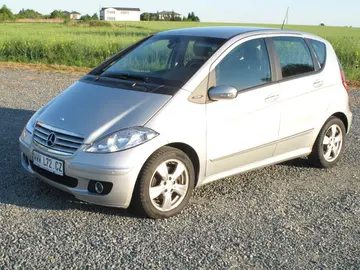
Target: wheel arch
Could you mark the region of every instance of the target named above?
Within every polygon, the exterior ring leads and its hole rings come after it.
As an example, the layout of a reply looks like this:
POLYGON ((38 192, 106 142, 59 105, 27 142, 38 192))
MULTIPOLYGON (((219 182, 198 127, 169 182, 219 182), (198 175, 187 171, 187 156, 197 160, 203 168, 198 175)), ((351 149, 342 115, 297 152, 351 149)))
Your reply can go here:
MULTIPOLYGON (((160 146, 151 153, 144 162, 141 167, 140 172, 144 166, 149 158, 150 158, 150 156, 163 147, 167 147, 166 146, 175 148, 184 152, 190 159, 194 167, 195 175, 195 187, 197 187, 199 179, 200 169, 200 160, 198 155, 194 148, 189 145, 185 143, 178 142, 174 142, 172 143, 164 144, 160 146)), ((130 206, 137 208, 134 204, 137 198, 136 195, 136 191, 138 187, 139 183, 139 174, 134 184, 134 187, 131 194, 130 201, 130 206)))
POLYGON ((336 112, 338 113, 335 113, 328 118, 327 120, 331 117, 336 117, 338 118, 344 123, 346 131, 349 132, 349 122, 347 117, 344 113, 340 112, 336 112))
POLYGON ((331 117, 335 117, 339 119, 343 122, 347 133, 349 132, 350 128, 349 124, 349 120, 345 113, 338 111, 334 111, 336 112, 330 113, 329 112, 328 117, 324 118, 323 117, 320 121, 319 119, 318 125, 314 132, 314 136, 310 144, 313 149, 314 144, 320 133, 323 127, 331 117))
POLYGON ((166 146, 172 147, 182 151, 189 157, 194 167, 195 175, 195 187, 197 186, 199 178, 200 166, 200 160, 198 155, 194 148, 189 145, 184 143, 180 143, 176 142, 177 143, 171 143, 167 145, 163 145, 166 146))

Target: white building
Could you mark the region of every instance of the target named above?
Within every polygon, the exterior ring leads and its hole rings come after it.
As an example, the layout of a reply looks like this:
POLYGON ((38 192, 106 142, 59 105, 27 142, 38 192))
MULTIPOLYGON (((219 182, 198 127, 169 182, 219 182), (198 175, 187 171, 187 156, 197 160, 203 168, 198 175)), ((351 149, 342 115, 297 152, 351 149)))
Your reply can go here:
POLYGON ((176 12, 172 11, 162 11, 158 13, 157 13, 159 17, 159 20, 163 20, 170 21, 171 19, 180 20, 181 20, 182 16, 182 15, 176 12), (172 18, 173 17, 175 18, 172 18))
POLYGON ((77 12, 71 12, 69 15, 71 20, 80 20, 81 16, 81 14, 77 12))
POLYGON ((105 8, 100 9, 100 20, 113 21, 140 21, 140 9, 138 8, 133 8, 113 7, 109 7, 105 8))

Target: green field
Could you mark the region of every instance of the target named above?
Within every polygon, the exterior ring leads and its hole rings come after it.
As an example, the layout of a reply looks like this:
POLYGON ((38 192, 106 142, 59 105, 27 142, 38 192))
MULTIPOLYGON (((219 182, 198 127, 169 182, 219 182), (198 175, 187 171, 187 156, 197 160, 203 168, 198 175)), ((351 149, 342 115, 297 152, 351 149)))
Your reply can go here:
MULTIPOLYGON (((65 25, 61 23, 0 23, 0 61, 7 61, 31 63, 61 64, 70 66, 93 67, 97 65, 104 60, 130 44, 152 33, 164 30, 178 28, 202 26, 227 25, 249 25, 243 24, 195 23, 186 22, 131 22, 126 23, 115 23, 104 26, 91 26, 82 24, 72 25, 65 25)), ((333 45, 347 74, 347 78, 353 80, 360 80, 360 28, 342 27, 301 26, 291 25, 287 25, 286 29, 296 30, 313 33, 329 40, 333 45)), ((252 24, 252 26, 279 28, 279 25, 256 25, 252 24)))

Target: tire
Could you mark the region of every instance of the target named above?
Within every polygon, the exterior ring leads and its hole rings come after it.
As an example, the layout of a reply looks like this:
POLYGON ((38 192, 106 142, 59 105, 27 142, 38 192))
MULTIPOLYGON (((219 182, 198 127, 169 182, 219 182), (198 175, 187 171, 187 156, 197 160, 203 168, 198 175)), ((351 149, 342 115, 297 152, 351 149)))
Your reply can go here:
POLYGON ((346 134, 346 129, 344 124, 339 118, 335 117, 330 117, 324 125, 321 130, 314 144, 312 152, 309 157, 310 163, 316 167, 321 168, 330 168, 336 165, 339 160, 343 154, 344 150, 346 134), (340 137, 341 141, 338 141, 340 137))
POLYGON ((132 204, 132 208, 142 215, 155 219, 167 218, 179 214, 188 203, 194 188, 195 178, 195 174, 193 165, 189 157, 183 151, 170 147, 162 147, 150 156, 144 165, 138 177, 133 196, 132 204))

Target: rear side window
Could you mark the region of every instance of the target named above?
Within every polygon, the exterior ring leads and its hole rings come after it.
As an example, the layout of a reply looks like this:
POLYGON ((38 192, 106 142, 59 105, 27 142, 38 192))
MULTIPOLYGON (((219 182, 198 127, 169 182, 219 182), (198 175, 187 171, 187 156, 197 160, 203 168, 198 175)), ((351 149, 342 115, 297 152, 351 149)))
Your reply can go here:
POLYGON ((315 67, 313 61, 311 53, 304 39, 296 37, 275 37, 273 39, 274 45, 278 55, 280 63, 283 78, 286 78, 298 75, 304 74, 315 71, 315 67))
POLYGON ((312 47, 315 52, 320 64, 321 68, 324 66, 326 58, 326 45, 322 42, 315 40, 310 39, 308 40, 312 47))

